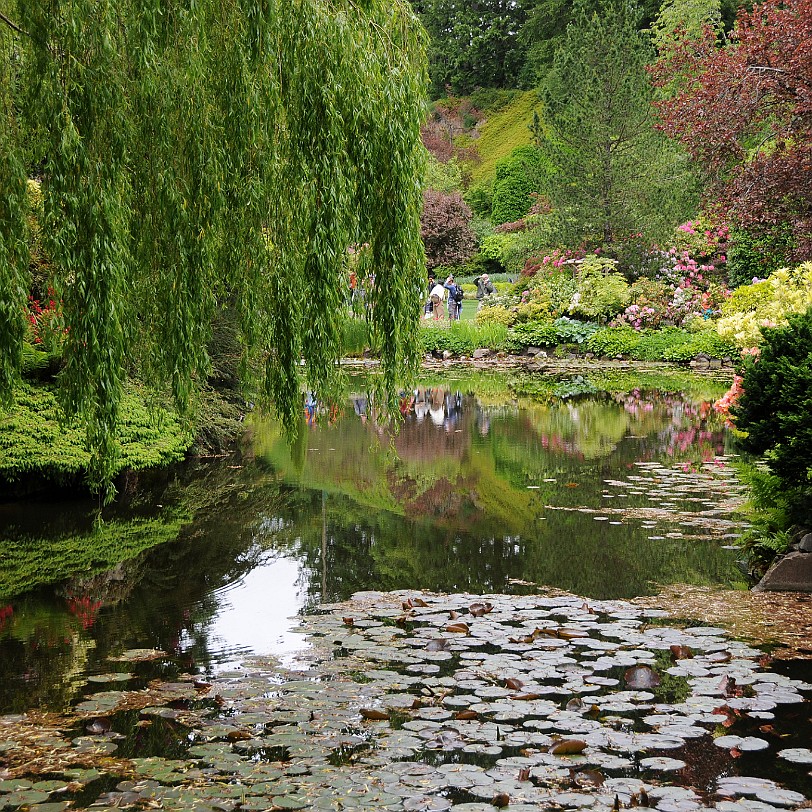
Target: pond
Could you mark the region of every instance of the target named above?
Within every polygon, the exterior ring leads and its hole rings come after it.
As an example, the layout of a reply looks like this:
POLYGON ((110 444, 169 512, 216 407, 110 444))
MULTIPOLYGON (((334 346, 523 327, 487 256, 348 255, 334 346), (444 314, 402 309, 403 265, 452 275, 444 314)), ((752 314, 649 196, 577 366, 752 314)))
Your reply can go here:
MULTIPOLYGON (((169 473, 136 479, 111 509, 73 499, 0 504, 3 557, 0 567, 0 712, 11 726, 33 710, 104 719, 116 711, 116 725, 132 728, 135 719, 123 720, 122 692, 148 695, 159 680, 169 693, 149 698, 169 716, 181 707, 218 716, 216 706, 195 703, 194 679, 232 680, 250 657, 272 657, 273 682, 284 669, 351 667, 354 639, 325 654, 318 629, 324 605, 348 600, 356 593, 413 590, 460 595, 460 612, 478 596, 531 596, 559 589, 579 596, 576 606, 601 605, 600 617, 620 611, 617 601, 656 592, 661 584, 693 584, 745 588, 733 543, 743 528, 734 511, 742 498, 731 438, 710 405, 727 387, 712 380, 654 373, 630 378, 612 372, 555 378, 445 371, 402 396, 400 431, 392 432, 379 420, 359 378, 343 410, 326 411, 313 398, 305 401, 299 438, 291 447, 274 422, 253 419, 242 458, 200 461, 169 473)), ((119 752, 130 757, 170 756, 174 746, 129 746, 119 752)), ((369 628, 388 624, 389 606, 366 615, 369 628)), ((711 636, 707 657, 726 645, 711 636)), ((694 649, 702 649, 702 634, 687 635, 694 649)), ((449 808, 436 799, 419 808, 449 808)), ((293 722, 302 708, 284 707, 293 722)), ((5 751, 15 753, 0 740, 0 772, 5 751)), ((608 647, 603 631, 593 647, 608 647)))

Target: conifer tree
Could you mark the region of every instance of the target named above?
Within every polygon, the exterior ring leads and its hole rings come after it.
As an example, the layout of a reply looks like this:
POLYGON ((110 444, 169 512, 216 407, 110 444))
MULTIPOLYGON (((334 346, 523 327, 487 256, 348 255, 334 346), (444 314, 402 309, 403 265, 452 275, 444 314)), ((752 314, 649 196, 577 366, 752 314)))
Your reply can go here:
POLYGON ((544 132, 539 145, 551 168, 547 192, 566 236, 608 243, 641 230, 653 237, 673 226, 691 210, 693 190, 685 159, 675 146, 655 130, 646 65, 654 54, 646 34, 639 31, 636 7, 626 0, 577 0, 564 42, 555 55, 554 64, 542 88, 544 103, 544 132))

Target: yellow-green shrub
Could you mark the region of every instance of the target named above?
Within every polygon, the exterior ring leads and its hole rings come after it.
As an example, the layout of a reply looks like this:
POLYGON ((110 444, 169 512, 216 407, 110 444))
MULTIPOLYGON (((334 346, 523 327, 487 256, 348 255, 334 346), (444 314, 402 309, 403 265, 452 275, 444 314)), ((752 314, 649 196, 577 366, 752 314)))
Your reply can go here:
POLYGON ((787 326, 787 315, 805 312, 812 304, 812 262, 805 262, 793 269, 783 268, 776 271, 763 281, 736 289, 722 308, 722 316, 717 323, 717 330, 720 336, 741 348, 755 346, 761 342, 761 327, 787 326))

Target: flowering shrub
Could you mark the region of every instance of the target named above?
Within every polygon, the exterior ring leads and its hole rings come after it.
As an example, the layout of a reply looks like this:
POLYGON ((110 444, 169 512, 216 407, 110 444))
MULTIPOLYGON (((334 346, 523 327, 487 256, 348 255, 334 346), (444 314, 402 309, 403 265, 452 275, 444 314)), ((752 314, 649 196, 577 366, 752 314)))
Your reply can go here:
POLYGON ((728 227, 725 223, 713 224, 707 216, 701 216, 695 220, 684 223, 677 227, 675 234, 674 246, 678 253, 686 253, 690 256, 700 260, 707 266, 709 271, 719 270, 721 266, 726 265, 730 242, 730 232, 728 227))
POLYGON ((28 301, 28 318, 31 342, 39 349, 49 353, 60 353, 67 330, 64 326, 61 309, 61 302, 57 301, 53 290, 48 288, 49 301, 44 304, 31 296, 28 301))
POLYGON ((631 326, 636 330, 659 327, 664 317, 671 299, 672 291, 662 281, 640 278, 630 287, 629 292, 631 302, 622 313, 611 322, 611 326, 631 326))
POLYGON ((728 426, 732 425, 730 410, 738 401, 743 391, 743 377, 739 375, 734 375, 734 380, 729 390, 718 400, 713 403, 713 410, 724 416, 728 426))
POLYGON ((770 275, 767 280, 755 281, 753 285, 738 288, 722 309, 723 315, 716 324, 719 335, 741 347, 753 347, 762 342, 761 329, 765 327, 787 326, 789 315, 805 312, 812 304, 812 262, 806 262, 793 269, 783 268, 770 275))
POLYGON ((584 250, 556 249, 541 257, 532 257, 527 259, 521 273, 524 277, 533 277, 540 273, 549 273, 556 269, 562 269, 566 265, 585 256, 584 250))

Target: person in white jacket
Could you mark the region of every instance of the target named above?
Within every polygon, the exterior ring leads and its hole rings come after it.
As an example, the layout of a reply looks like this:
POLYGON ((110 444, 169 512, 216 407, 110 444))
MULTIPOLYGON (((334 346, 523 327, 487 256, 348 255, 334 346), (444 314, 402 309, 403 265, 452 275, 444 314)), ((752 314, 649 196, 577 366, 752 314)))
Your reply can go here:
POLYGON ((445 287, 437 282, 431 290, 430 297, 433 308, 433 318, 437 320, 445 318, 445 310, 444 303, 446 291, 445 287))

